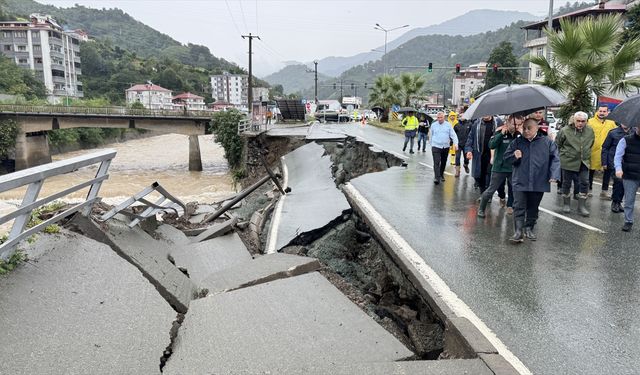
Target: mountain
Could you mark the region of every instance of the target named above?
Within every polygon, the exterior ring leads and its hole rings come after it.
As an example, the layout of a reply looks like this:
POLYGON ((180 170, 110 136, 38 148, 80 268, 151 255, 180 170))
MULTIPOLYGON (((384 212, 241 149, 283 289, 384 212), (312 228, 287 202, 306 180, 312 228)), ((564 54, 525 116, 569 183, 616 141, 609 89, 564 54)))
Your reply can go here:
MULTIPOLYGON (((314 86, 314 77, 313 70, 305 65, 299 63, 295 65, 289 65, 277 72, 262 78, 272 85, 278 84, 282 85, 285 93, 293 93, 298 92, 306 88, 314 86), (307 71, 311 69, 311 73, 307 71)), ((319 82, 331 78, 318 72, 318 78, 319 82)))
MULTIPOLYGON (((393 54, 388 55, 387 65, 390 74, 396 75, 402 72, 421 72, 426 81, 425 88, 433 92, 443 92, 443 85, 449 93, 453 76, 455 64, 459 63, 464 67, 475 63, 487 61, 492 50, 502 41, 509 41, 513 48, 514 55, 521 58, 521 65, 527 65, 522 58, 528 51, 523 47, 524 41, 524 34, 521 27, 529 22, 520 21, 497 30, 469 36, 432 35, 416 37, 396 48, 393 54), (423 69, 408 69, 394 68, 398 66, 426 66, 429 62, 433 63, 434 69, 433 73, 428 73, 423 69), (440 69, 447 66, 451 69, 440 69)), ((376 77, 385 69, 381 59, 353 67, 341 74, 339 78, 333 78, 319 83, 318 97, 324 99, 335 99, 339 94, 339 88, 333 90, 333 84, 341 80, 347 83, 344 96, 354 95, 349 84, 354 83, 361 87, 367 82, 370 88, 376 77)), ((301 91, 302 97, 309 98, 313 96, 313 86, 301 91)), ((366 97, 367 93, 359 90, 360 95, 366 97)))
MULTIPOLYGON (((540 18, 525 12, 493 10, 472 10, 462 15, 435 25, 412 29, 399 37, 387 43, 387 53, 399 46, 412 39, 419 36, 430 35, 449 35, 453 36, 458 35, 465 36, 477 34, 498 29, 518 21, 530 21, 539 19, 540 18)), ((352 67, 381 58, 381 53, 370 51, 347 57, 329 57, 319 60, 318 70, 324 74, 335 77, 352 67)), ((379 50, 384 50, 384 45, 377 48, 379 50)))
POLYGON ((214 72, 220 72, 226 70, 236 73, 243 71, 236 65, 221 58, 214 57, 207 47, 193 44, 184 45, 168 36, 138 21, 120 9, 97 9, 89 8, 79 5, 69 8, 60 8, 49 5, 44 5, 32 0, 5 0, 6 10, 11 13, 27 17, 32 13, 42 13, 51 15, 62 25, 71 29, 80 28, 87 32, 91 37, 104 40, 108 39, 115 45, 125 50, 133 52, 141 57, 148 58, 152 57, 157 59, 172 58, 189 65, 201 67, 214 72))

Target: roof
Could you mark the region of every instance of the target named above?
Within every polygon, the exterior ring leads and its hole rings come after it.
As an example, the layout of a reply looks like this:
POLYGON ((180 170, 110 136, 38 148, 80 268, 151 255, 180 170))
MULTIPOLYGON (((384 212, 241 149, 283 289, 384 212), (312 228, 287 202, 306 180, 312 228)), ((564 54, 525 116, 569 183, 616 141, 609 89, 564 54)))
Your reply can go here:
POLYGON ((205 98, 188 92, 187 93, 183 93, 175 96, 171 99, 203 99, 205 98))
MULTIPOLYGON (((595 16, 613 13, 626 13, 626 5, 617 3, 607 2, 602 9, 599 4, 591 7, 582 9, 559 16, 553 18, 553 28, 559 27, 560 21, 562 19, 568 18, 569 19, 590 16, 595 16)), ((523 26, 522 29, 540 29, 544 27, 548 24, 548 18, 523 26)))
POLYGON ((136 84, 125 91, 154 91, 171 92, 171 90, 166 89, 160 86, 154 84, 148 85, 150 84, 136 84))

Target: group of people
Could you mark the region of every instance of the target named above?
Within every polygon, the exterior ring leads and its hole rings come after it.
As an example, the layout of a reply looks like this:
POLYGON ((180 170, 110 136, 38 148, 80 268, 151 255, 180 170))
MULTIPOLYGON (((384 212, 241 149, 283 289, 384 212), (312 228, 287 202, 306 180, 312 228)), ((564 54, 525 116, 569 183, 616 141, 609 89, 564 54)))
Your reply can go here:
MULTIPOLYGON (((418 134, 418 151, 426 152, 426 144, 430 134, 431 151, 433 158, 434 184, 438 185, 444 181, 444 172, 449 154, 453 156, 456 177, 460 177, 461 167, 474 178, 476 188, 480 190, 478 217, 486 217, 486 207, 497 191, 501 204, 514 219, 514 235, 509 240, 518 243, 526 239, 537 240, 534 231, 543 194, 551 191, 551 184, 557 183, 558 194, 562 194, 562 212, 571 213, 571 198, 577 200, 577 212, 585 217, 590 215, 586 202, 592 194, 595 171, 603 171, 601 199, 611 200, 611 211, 615 213, 624 212, 623 231, 630 231, 633 224, 633 215, 636 193, 640 185, 640 127, 633 128, 628 124, 617 124, 607 118, 609 111, 607 106, 600 106, 594 117, 590 119, 587 113, 580 111, 571 116, 567 125, 560 129, 557 134, 547 134, 548 126, 544 120, 544 111, 540 110, 526 116, 519 114, 508 115, 504 121, 496 116, 485 116, 475 120, 466 120, 454 112, 450 112, 446 121, 444 112, 438 112, 434 121, 418 120, 413 113, 409 113, 401 120, 405 130, 404 152, 408 144, 413 154, 413 138, 418 134), (609 196, 608 189, 611 179, 613 192, 609 196)), ((460 108, 462 114, 466 108, 460 108)))

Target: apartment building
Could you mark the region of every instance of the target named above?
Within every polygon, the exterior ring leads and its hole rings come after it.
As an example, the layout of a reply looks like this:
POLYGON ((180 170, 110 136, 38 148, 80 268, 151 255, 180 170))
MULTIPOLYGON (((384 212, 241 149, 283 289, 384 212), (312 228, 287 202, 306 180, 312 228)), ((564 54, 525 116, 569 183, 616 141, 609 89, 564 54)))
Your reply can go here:
POLYGON ((231 74, 228 72, 223 72, 223 74, 211 76, 212 98, 216 101, 221 101, 230 103, 236 106, 242 106, 246 108, 248 99, 248 75, 231 74))
POLYGON ((171 99, 175 106, 181 107, 187 110, 205 110, 206 108, 204 100, 204 97, 199 96, 191 93, 187 92, 175 96, 171 99))
POLYGON ((157 110, 170 110, 176 107, 172 100, 173 98, 172 91, 152 83, 148 83, 146 84, 136 84, 125 91, 127 105, 131 105, 137 102, 141 103, 146 108, 157 110))
POLYGON ((2 54, 15 62, 18 66, 34 71, 35 77, 43 82, 48 92, 48 100, 53 103, 60 103, 64 97, 78 98, 83 97, 83 89, 81 79, 80 40, 86 40, 86 34, 80 30, 66 32, 50 15, 32 14, 29 21, 0 21, 0 50, 2 54))
POLYGON ((487 72, 487 62, 478 62, 480 63, 470 65, 469 67, 461 70, 453 79, 451 103, 453 105, 462 105, 470 103, 470 99, 474 92, 484 87, 485 79, 487 72))

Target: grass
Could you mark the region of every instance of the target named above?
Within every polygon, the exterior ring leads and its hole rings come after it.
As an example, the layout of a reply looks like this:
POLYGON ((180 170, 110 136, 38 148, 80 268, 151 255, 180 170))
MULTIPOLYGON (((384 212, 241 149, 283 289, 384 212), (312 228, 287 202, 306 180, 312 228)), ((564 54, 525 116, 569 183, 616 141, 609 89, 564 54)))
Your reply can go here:
POLYGON ((404 128, 401 124, 401 120, 391 120, 387 123, 383 123, 378 120, 368 120, 367 124, 380 128, 392 131, 397 133, 404 134, 404 128))

